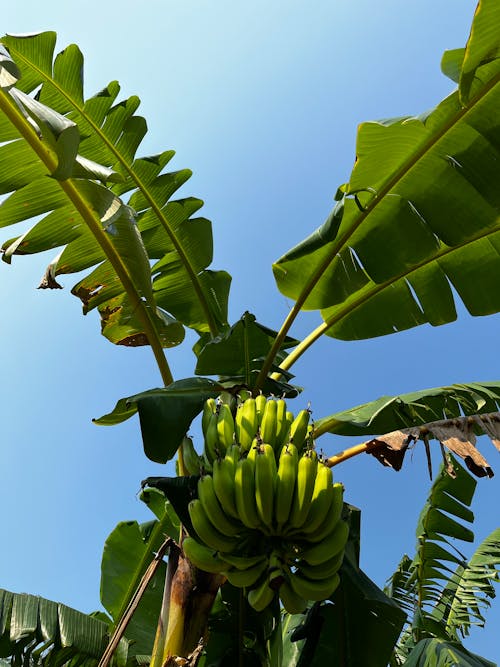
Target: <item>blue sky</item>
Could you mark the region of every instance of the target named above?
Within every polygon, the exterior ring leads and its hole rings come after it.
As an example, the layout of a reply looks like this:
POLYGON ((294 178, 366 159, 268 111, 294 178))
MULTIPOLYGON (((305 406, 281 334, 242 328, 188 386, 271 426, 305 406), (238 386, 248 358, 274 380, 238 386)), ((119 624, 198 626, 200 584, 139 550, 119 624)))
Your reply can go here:
MULTIPOLYGON (((58 50, 74 41, 84 52, 86 91, 89 96, 114 79, 121 81, 123 96, 138 94, 150 129, 139 154, 175 148, 174 168, 190 167, 195 174, 181 192, 204 199, 203 214, 214 222, 214 267, 226 269, 234 276, 229 310, 232 322, 249 309, 265 324, 277 329, 292 305, 276 290, 270 264, 325 220, 338 185, 347 180, 353 164, 356 126, 365 120, 419 113, 436 104, 454 88, 438 68, 443 50, 465 45, 475 4, 472 0, 422 0, 418 3, 319 0, 313 3, 287 1, 242 3, 211 0, 128 2, 46 4, 25 0, 2 8, 3 32, 17 33, 53 29, 59 34, 58 50)), ((89 612, 99 606, 99 566, 104 539, 120 520, 150 518, 136 497, 141 478, 171 471, 149 462, 143 454, 136 420, 114 428, 94 427, 90 420, 110 410, 118 398, 161 384, 149 351, 114 348, 100 336, 96 315, 81 316, 79 303, 68 293, 74 281, 66 279, 64 292, 35 291, 49 257, 14 258, 13 266, 0 265, 0 297, 3 311, 0 356, 3 379, 0 501, 4 539, 0 557, 0 588, 39 594, 89 612)), ((458 322, 436 329, 427 326, 382 339, 352 343, 323 339, 295 365, 296 381, 306 389, 293 407, 296 411, 310 402, 316 418, 388 394, 393 394, 456 382, 498 380, 498 316, 472 319, 461 307, 458 322)), ((363 510, 362 567, 381 586, 405 551, 412 553, 416 520, 429 488, 422 450, 417 449, 398 475, 363 455, 335 470, 336 477, 345 483, 347 499, 363 510)), ((499 481, 480 480, 475 503, 477 537, 481 539, 498 526, 499 481)), ((473 634, 469 647, 492 659, 500 659, 494 634, 500 618, 500 608, 491 610, 487 630, 473 634)), ((176 378, 193 375, 194 359, 188 342, 167 354, 176 378)), ((319 323, 316 315, 307 312, 291 333, 302 337, 319 323)), ((322 446, 329 455, 345 447, 345 440, 324 436, 322 446)), ((494 448, 487 442, 482 449, 494 468, 499 468, 494 448)), ((14 234, 7 229, 1 240, 14 234)))

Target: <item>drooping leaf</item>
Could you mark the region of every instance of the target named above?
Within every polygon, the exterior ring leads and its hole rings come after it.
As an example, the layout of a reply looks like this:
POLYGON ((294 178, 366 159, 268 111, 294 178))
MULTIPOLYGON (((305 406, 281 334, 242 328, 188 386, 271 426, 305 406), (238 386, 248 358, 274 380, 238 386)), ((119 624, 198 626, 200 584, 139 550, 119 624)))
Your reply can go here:
MULTIPOLYGON (((498 567, 500 563, 500 529, 495 530, 478 548, 469 561, 461 552, 462 546, 457 540, 468 542, 473 541, 473 533, 465 523, 472 524, 474 517, 470 508, 477 482, 449 454, 447 466, 443 466, 431 489, 418 521, 416 554, 413 559, 405 555, 384 591, 408 612, 408 623, 399 639, 395 652, 400 664, 438 664, 442 663, 410 662, 425 655, 430 661, 434 648, 430 648, 428 653, 421 653, 421 640, 431 638, 453 642, 456 649, 466 652, 460 644, 460 637, 466 636, 472 624, 484 625, 483 611, 488 607, 495 594, 493 584, 499 580, 498 567), (403 661, 409 656, 409 663, 403 661)), ((441 645, 429 643, 429 648, 441 645)), ((432 659, 437 660, 438 652, 432 659)))
POLYGON ((318 434, 327 432, 340 435, 352 436, 375 435, 443 419, 449 419, 460 416, 494 412, 500 408, 500 382, 458 384, 413 392, 394 396, 384 396, 374 401, 316 420, 315 429, 318 434))
POLYGON ((43 282, 43 287, 58 287, 57 276, 95 267, 73 290, 82 300, 85 312, 97 307, 102 317, 103 331, 112 341, 129 345, 145 345, 154 338, 158 347, 177 345, 183 338, 181 323, 200 331, 215 334, 226 325, 227 302, 230 279, 227 273, 208 270, 213 255, 210 221, 191 217, 203 205, 200 200, 189 198, 172 201, 172 195, 190 176, 189 169, 165 174, 164 169, 174 153, 170 151, 147 157, 136 157, 136 152, 147 131, 146 121, 135 113, 140 102, 136 96, 118 102, 119 85, 113 81, 95 96, 85 100, 83 93, 83 58, 77 46, 71 45, 54 57, 55 33, 49 32, 33 35, 4 37, 0 65, 0 80, 3 84, 0 94, 0 155, 0 192, 12 193, 0 207, 0 225, 9 225, 38 216, 43 217, 18 238, 8 240, 3 244, 4 256, 9 262, 14 254, 31 254, 58 247, 63 249, 50 264, 43 282), (104 211, 95 203, 103 198, 103 190, 110 200, 104 211), (95 180, 115 183, 110 190, 98 186, 95 180))
MULTIPOLYGON (((181 477, 148 477, 140 483, 143 490, 143 494, 152 489, 158 490, 168 501, 182 524, 192 536, 196 534, 192 524, 188 508, 189 502, 193 499, 197 497, 197 489, 199 476, 185 476, 181 477)), ((178 530, 177 534, 171 536, 178 539, 178 530)))
POLYGON ((207 378, 194 377, 175 382, 163 389, 154 389, 119 400, 111 413, 94 420, 94 423, 101 425, 114 425, 126 420, 138 412, 140 421, 144 450, 146 455, 150 460, 164 464, 174 456, 194 417, 201 412, 204 403, 208 398, 217 396, 225 387, 207 378))
MULTIPOLYGON (((73 667, 84 664, 89 667, 96 666, 106 646, 110 629, 109 624, 98 618, 82 613, 64 605, 33 595, 13 593, 9 591, 0 589, 0 658, 10 657, 10 663, 12 667, 28 664, 63 664, 73 667)), ((114 664, 125 667, 129 649, 128 642, 122 639, 113 659, 114 664)))
MULTIPOLYGON (((498 37, 498 8, 493 0, 483 0, 476 15, 460 72, 460 90, 450 95, 433 110, 420 116, 362 123, 358 132, 355 164, 349 183, 339 189, 335 210, 321 230, 278 260, 273 267, 279 289, 304 309, 320 309, 324 322, 315 332, 347 340, 368 338, 397 332, 427 322, 435 326, 454 321, 456 314, 452 286, 472 315, 491 314, 500 310, 500 294, 495 287, 500 265, 500 237, 498 181, 500 177, 500 121, 496 110, 500 103, 500 65, 498 37), (342 217, 337 233, 330 220, 342 217)), ((457 78, 458 57, 446 57, 447 72, 457 78)))
MULTIPOLYGON (((271 348, 277 333, 257 322, 255 316, 246 312, 237 323, 214 339, 206 341, 199 341, 194 348, 198 358, 195 372, 200 375, 241 376, 246 379, 247 386, 251 386, 251 377, 253 372, 260 369, 263 359, 271 348)), ((298 341, 287 337, 282 346, 282 350, 297 345, 298 341)))
POLYGON ((455 665, 460 665, 460 667, 496 667, 496 663, 469 652, 461 644, 441 639, 434 638, 432 639, 424 639, 417 644, 407 660, 403 663, 403 667, 452 667, 455 665))
MULTIPOLYGON (((176 518, 171 509, 168 511, 163 497, 163 516, 151 524, 139 524, 135 521, 120 522, 105 541, 101 565, 101 602, 116 623, 120 620, 138 585, 147 568, 153 559, 156 551, 169 534, 174 540, 178 538, 179 524, 173 522, 176 518)), ((126 634, 133 642, 133 654, 150 654, 153 646, 157 621, 161 605, 166 568, 162 562, 145 591, 127 627, 126 634)))

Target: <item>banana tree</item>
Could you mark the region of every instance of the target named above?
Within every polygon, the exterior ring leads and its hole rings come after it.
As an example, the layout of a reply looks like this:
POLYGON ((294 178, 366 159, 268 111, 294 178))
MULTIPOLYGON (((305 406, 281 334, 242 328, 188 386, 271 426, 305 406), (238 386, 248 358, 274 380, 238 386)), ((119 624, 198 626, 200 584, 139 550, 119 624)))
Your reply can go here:
POLYGON ((485 619, 484 613, 495 597, 494 585, 499 579, 498 567, 500 560, 500 529, 496 529, 483 540, 470 559, 466 558, 453 540, 468 542, 473 541, 473 534, 469 526, 475 519, 470 507, 476 486, 476 480, 449 455, 432 487, 417 524, 417 549, 413 558, 404 555, 384 591, 408 613, 408 617, 391 659, 391 665, 424 665, 433 656, 437 663, 456 660, 465 665, 493 665, 488 660, 469 654, 460 642, 469 634, 472 625, 484 627, 485 619))
MULTIPOLYGON (((424 324, 441 325, 456 319, 455 292, 473 316, 500 312, 500 299, 495 288, 499 266, 498 179, 500 44, 494 26, 500 25, 500 10, 492 0, 480 0, 466 47, 444 53, 442 69, 459 87, 426 115, 361 124, 358 132, 355 165, 348 183, 338 187, 335 206, 324 224, 273 264, 277 286, 294 304, 278 332, 264 326, 248 311, 231 327, 227 320, 230 275, 209 268, 212 258, 211 222, 195 216, 202 202, 193 198, 171 199, 190 175, 189 171, 165 172, 172 150, 145 157, 135 156, 147 130, 144 119, 136 115, 137 97, 118 102, 119 86, 113 82, 91 98, 83 99, 82 54, 74 45, 55 56, 55 33, 2 38, 0 54, 0 193, 8 195, 0 205, 0 226, 34 221, 28 230, 2 243, 3 260, 58 248, 46 271, 40 287, 59 288, 58 275, 87 272, 72 289, 86 312, 98 309, 103 334, 114 344, 151 347, 165 387, 121 398, 114 409, 96 422, 114 425, 138 413, 146 457, 163 464, 178 454, 178 481, 169 485, 150 533, 134 526, 135 557, 123 527, 104 551, 103 571, 118 572, 116 587, 103 578, 103 602, 118 629, 148 567, 144 549, 157 550, 160 530, 170 534, 168 569, 153 572, 165 585, 162 600, 145 604, 129 622, 129 640, 137 642, 155 665, 172 663, 180 657, 191 662, 235 660, 276 664, 310 664, 328 655, 341 664, 361 664, 359 650, 372 657, 372 664, 386 664, 403 623, 402 611, 359 570, 359 512, 346 506, 350 529, 339 589, 330 596, 334 604, 315 602, 303 613, 283 615, 278 603, 259 614, 253 613, 241 592, 224 583, 224 578, 195 569, 178 547, 184 528, 159 529, 167 506, 189 530, 190 473, 181 444, 187 431, 208 400, 225 393, 233 398, 242 392, 294 398, 300 392, 289 369, 323 334, 347 341, 386 335, 424 324), (163 350, 181 344, 187 327, 197 335, 195 376, 175 381, 163 350), (318 311, 323 322, 300 341, 288 334, 302 310, 318 311), (372 620, 361 641, 354 630, 356 616, 372 620), (383 636, 373 617, 378 613, 390 621, 383 636), (318 630, 322 625, 337 638, 333 648, 318 630), (339 613, 352 627, 339 635, 339 613), (160 619, 152 631, 151 608, 160 619)), ((491 467, 475 446, 475 434, 484 432, 498 445, 500 385, 494 382, 457 385, 383 399, 316 420, 312 434, 315 440, 325 433, 371 437, 327 461, 331 467, 367 450, 385 464, 400 469, 407 447, 421 439, 430 455, 432 439, 455 452, 476 475, 491 475, 491 467)))

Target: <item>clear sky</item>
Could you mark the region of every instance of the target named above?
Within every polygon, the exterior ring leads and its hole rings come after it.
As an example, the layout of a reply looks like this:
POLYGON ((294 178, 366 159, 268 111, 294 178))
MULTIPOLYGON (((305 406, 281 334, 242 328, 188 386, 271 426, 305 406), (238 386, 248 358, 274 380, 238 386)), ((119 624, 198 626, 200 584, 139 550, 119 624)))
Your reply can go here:
MULTIPOLYGON (((464 46, 475 6, 474 0, 422 0, 418 3, 320 0, 314 2, 254 0, 251 4, 218 0, 171 0, 46 3, 27 0, 2 7, 3 34, 55 29, 59 36, 59 50, 74 41, 86 57, 86 91, 89 96, 115 78, 121 82, 123 95, 138 94, 149 128, 140 155, 175 148, 174 168, 190 167, 195 173, 181 192, 205 200, 203 214, 214 222, 215 266, 234 275, 229 312, 232 322, 249 309, 266 325, 278 328, 291 305, 275 288, 270 264, 322 222, 331 208, 336 187, 348 179, 353 162, 356 127, 361 121, 424 112, 453 90, 453 84, 441 74, 439 64, 443 50, 464 46)), ((81 316, 79 302, 68 292, 75 281, 66 279, 64 293, 34 290, 50 257, 15 258, 12 266, 0 265, 2 402, 0 460, 3 545, 0 551, 0 588, 43 595, 87 612, 99 608, 99 565, 104 539, 120 520, 150 518, 135 495, 144 476, 170 474, 171 468, 152 464, 143 456, 137 420, 112 428, 93 427, 91 419, 111 410, 117 399, 161 384, 149 350, 116 349, 100 336, 97 315, 81 316)), ((293 407, 296 411, 310 402, 316 418, 378 397, 458 382, 498 380, 498 316, 473 319, 461 307, 458 322, 436 329, 426 326, 394 336, 352 344, 325 338, 294 367, 297 383, 306 389, 293 407)), ((363 509, 362 567, 381 586, 404 552, 413 553, 416 520, 429 488, 423 453, 418 448, 398 475, 363 455, 334 470, 337 478, 345 483, 347 500, 363 509)), ((477 538, 481 539, 499 525, 500 477, 479 481, 475 504, 477 538)), ((474 634, 467 646, 493 660, 500 658, 495 635, 500 619, 500 606, 490 612, 487 630, 474 634)), ((194 358, 188 342, 167 354, 177 380, 193 374, 194 358)), ((318 323, 317 315, 305 314, 291 333, 304 336, 318 323)), ((329 455, 345 447, 347 440, 325 436, 321 445, 329 455)), ((499 456, 487 441, 482 449, 494 468, 500 470, 499 456)), ((199 430, 193 427, 195 442, 200 443, 199 430)), ((16 233, 7 229, 1 241, 16 233)))

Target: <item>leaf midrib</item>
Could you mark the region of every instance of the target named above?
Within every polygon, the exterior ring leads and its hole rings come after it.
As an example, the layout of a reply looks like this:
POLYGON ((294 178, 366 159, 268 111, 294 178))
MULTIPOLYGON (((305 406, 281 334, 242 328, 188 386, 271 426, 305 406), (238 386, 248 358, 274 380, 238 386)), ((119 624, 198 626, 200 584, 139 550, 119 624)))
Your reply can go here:
MULTIPOLYGON (((500 231, 500 223, 481 232, 461 243, 454 246, 445 246, 431 257, 424 260, 414 265, 409 269, 381 283, 373 283, 371 287, 360 289, 361 295, 322 323, 305 338, 283 361, 279 366, 284 370, 288 370, 317 339, 345 317, 391 285, 402 279, 407 278, 420 269, 440 259, 482 239, 486 239, 492 234, 500 231)), ((425 311, 419 306, 420 311, 425 315, 425 311)))
POLYGON ((94 123, 93 119, 85 113, 82 106, 69 95, 65 91, 53 78, 47 76, 45 72, 30 61, 13 47, 9 46, 10 53, 34 70, 46 83, 50 83, 62 97, 70 103, 88 123, 121 165, 144 196, 169 237, 185 268, 205 315, 212 336, 215 337, 219 332, 206 299, 200 282, 194 268, 177 237, 147 188, 128 163, 124 159, 122 155, 108 139, 99 126, 94 123))
MULTIPOLYGON (((381 191, 381 195, 374 198, 359 217, 357 222, 350 227, 338 241, 308 283, 307 292, 303 291, 294 305, 294 312, 298 313, 308 296, 339 251, 380 201, 389 194, 390 190, 407 175, 416 164, 461 120, 493 89, 500 80, 500 73, 489 82, 489 84, 473 100, 470 106, 463 109, 453 117, 453 121, 444 125, 438 136, 433 134, 433 139, 428 141, 414 158, 408 161, 381 191)), ((393 283, 410 275, 415 271, 451 253, 493 233, 500 230, 500 225, 495 225, 452 247, 446 246, 429 258, 423 260, 409 269, 375 286, 367 291, 358 299, 352 302, 318 327, 305 338, 299 346, 280 364, 280 368, 287 369, 323 334, 347 314, 393 283)), ((284 332, 285 336, 288 331, 289 327, 284 332)))
MULTIPOLYGON (((146 334, 165 385, 169 384, 174 381, 149 311, 145 306, 125 264, 102 229, 101 222, 81 194, 75 184, 73 179, 57 180, 62 190, 75 207, 82 219, 88 227, 110 262, 131 302, 138 310, 146 334)), ((3 112, 22 137, 32 149, 51 174, 57 167, 57 160, 45 143, 39 140, 37 133, 31 124, 26 120, 10 95, 0 88, 0 106, 3 112)))
MULTIPOLYGON (((500 80, 500 72, 488 82, 488 83, 470 102, 469 106, 462 108, 448 123, 444 123, 439 133, 435 134, 415 153, 399 167, 395 174, 368 205, 351 227, 333 244, 331 250, 309 279, 299 295, 285 320, 263 365, 256 382, 257 387, 261 386, 285 338, 308 297, 320 279, 339 251, 372 211, 389 193, 433 147, 469 113, 474 110, 476 106, 496 85, 500 80)), ((280 368, 289 369, 295 362, 335 321, 327 326, 325 322, 308 335, 280 364, 280 368)), ((382 284, 383 288, 396 280, 392 278, 382 284)), ((350 310, 358 302, 354 302, 346 310, 350 310)), ((271 377, 279 377, 279 373, 274 373, 271 377)), ((403 273, 398 279, 407 274, 403 273)), ((415 270, 413 266, 410 272, 415 270)))
POLYGON ((448 123, 444 123, 440 131, 423 143, 422 147, 418 150, 397 170, 395 174, 379 192, 358 217, 358 221, 354 221, 350 228, 344 232, 333 245, 329 253, 302 292, 298 299, 303 304, 309 294, 340 250, 344 247, 349 239, 369 215, 400 181, 409 174, 414 167, 430 152, 432 148, 440 142, 447 133, 454 129, 459 122, 474 110, 476 104, 482 101, 500 80, 500 73, 490 81, 472 101, 470 105, 460 110, 448 123))

